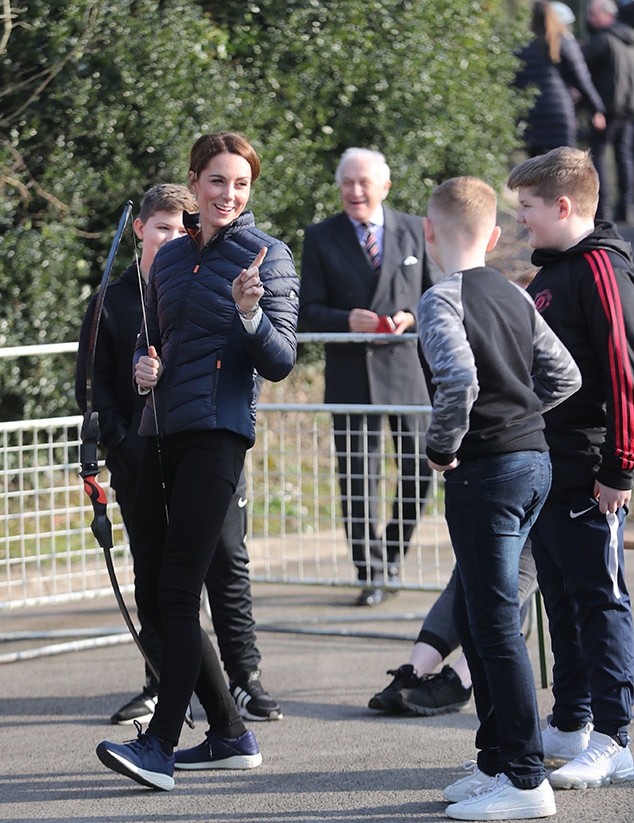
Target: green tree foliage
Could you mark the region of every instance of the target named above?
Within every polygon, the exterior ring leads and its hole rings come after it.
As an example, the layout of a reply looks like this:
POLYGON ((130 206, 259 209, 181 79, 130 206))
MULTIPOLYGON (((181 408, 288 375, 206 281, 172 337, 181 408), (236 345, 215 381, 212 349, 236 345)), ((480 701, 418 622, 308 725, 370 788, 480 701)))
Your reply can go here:
MULTIPOLYGON (((215 58, 217 32, 194 3, 159 5, 148 0, 117 0, 99 1, 32 0, 17 12, 0 69, 0 346, 75 340, 86 302, 99 277, 122 208, 128 197, 138 202, 145 187, 167 178, 186 180, 186 153, 182 146, 206 119, 210 104, 204 89, 195 90, 215 58)), ((30 361, 0 362, 0 419, 74 413, 71 357, 62 375, 47 362, 35 369, 30 361)), ((120 255, 131 254, 130 233, 120 255)))
POLYGON ((421 213, 431 189, 440 181, 456 174, 471 173, 500 184, 508 170, 508 157, 518 144, 516 122, 518 102, 510 87, 517 66, 513 54, 521 37, 527 38, 522 16, 513 28, 503 1, 467 2, 460 0, 333 2, 251 2, 232 10, 224 12, 224 21, 231 25, 235 83, 226 93, 233 97, 236 124, 248 132, 250 123, 258 123, 256 133, 266 160, 263 182, 265 213, 275 231, 281 232, 297 252, 305 224, 323 218, 339 205, 332 179, 340 152, 354 144, 382 149, 391 165, 393 184, 390 201, 395 207, 421 213))
MULTIPOLYGON (((201 132, 222 128, 240 131, 252 140, 262 155, 263 175, 255 186, 251 204, 261 227, 285 238, 299 259, 304 226, 340 208, 333 175, 340 152, 354 144, 382 149, 392 169, 391 206, 422 214, 431 187, 450 176, 469 172, 499 184, 507 173, 509 155, 517 146, 518 100, 509 87, 516 67, 513 53, 527 29, 521 16, 508 17, 506 0, 330 0, 267 0, 239 3, 186 0, 158 3, 147 0, 34 0, 15 14, 0 67, 0 346, 75 340, 87 298, 97 283, 121 209, 128 197, 138 204, 144 189, 158 181, 186 181, 188 147, 201 132)), ((74 413, 70 378, 49 367, 39 372, 29 363, 0 361, 0 417, 74 413)), ((133 250, 127 236, 119 260, 126 263, 133 250)))

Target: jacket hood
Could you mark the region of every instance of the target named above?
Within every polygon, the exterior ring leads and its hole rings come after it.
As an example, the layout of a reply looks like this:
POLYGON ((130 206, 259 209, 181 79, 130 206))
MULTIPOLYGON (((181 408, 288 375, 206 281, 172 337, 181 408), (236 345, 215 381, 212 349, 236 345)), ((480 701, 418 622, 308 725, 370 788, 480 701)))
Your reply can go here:
POLYGON ((620 255, 628 265, 632 266, 632 251, 631 244, 623 239, 613 223, 597 221, 593 232, 578 243, 565 251, 548 249, 535 249, 531 257, 531 262, 540 268, 563 259, 576 257, 587 252, 599 249, 606 249, 620 255))

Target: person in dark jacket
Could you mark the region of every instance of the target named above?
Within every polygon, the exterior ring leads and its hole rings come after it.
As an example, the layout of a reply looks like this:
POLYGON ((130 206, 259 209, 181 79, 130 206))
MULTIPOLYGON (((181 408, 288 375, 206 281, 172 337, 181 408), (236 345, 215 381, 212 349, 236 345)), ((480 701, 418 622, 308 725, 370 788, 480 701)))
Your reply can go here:
POLYGON ((634 224, 634 217, 632 200, 634 196, 634 29, 617 19, 618 8, 614 0, 590 0, 587 10, 587 19, 590 38, 582 49, 594 84, 605 105, 607 126, 604 130, 593 129, 591 140, 592 158, 599 174, 600 188, 597 218, 603 220, 613 219, 634 224), (607 160, 607 150, 610 145, 613 149, 617 173, 618 196, 614 199, 611 181, 611 172, 607 160))
POLYGON ((545 756, 557 769, 549 775, 553 787, 583 789, 634 778, 634 765, 628 745, 634 687, 634 636, 630 598, 624 578, 624 523, 634 475, 634 275, 630 244, 624 241, 613 224, 594 221, 599 189, 598 175, 587 152, 563 147, 515 166, 507 184, 519 194, 518 221, 528 229, 533 264, 540 269, 528 288, 539 312, 570 351, 580 369, 583 381, 580 391, 544 416, 553 469, 552 489, 531 533, 539 584, 548 616, 553 656, 553 712, 542 734, 545 756))
MULTIPOLYGON (((138 331, 142 321, 142 299, 154 256, 162 245, 185 234, 183 211, 194 213, 197 209, 195 197, 184 185, 158 184, 145 193, 133 228, 142 245, 139 261, 132 264, 107 288, 95 348, 92 381, 92 407, 99 412, 100 441, 106 452, 106 462, 125 528, 129 532, 144 441, 137 433, 145 398, 134 390, 131 378, 132 361, 138 331)), ((228 511, 205 583, 212 618, 222 660, 229 677, 231 691, 245 717, 255 720, 281 719, 282 715, 279 705, 264 689, 260 676, 261 657, 256 641, 246 543, 246 479, 243 474, 228 511)), ((136 721, 147 724, 153 714, 158 693, 158 682, 146 664, 146 682, 143 690, 129 700, 111 716, 110 723, 128 725, 136 721)), ((88 305, 80 332, 76 368, 76 400, 82 412, 86 410, 86 374, 88 347, 97 296, 88 305)), ((140 639, 156 670, 160 669, 160 638, 143 615, 139 613, 140 639)))
POLYGON ((432 415, 426 438, 426 451, 430 467, 445 474, 445 515, 458 569, 454 602, 454 620, 471 672, 479 726, 476 737, 477 767, 444 789, 448 817, 466 820, 541 818, 555 814, 554 795, 545 773, 534 679, 521 627, 518 585, 520 553, 549 491, 551 476, 542 412, 559 404, 580 387, 580 374, 570 355, 537 312, 528 294, 486 263, 486 253, 494 248, 501 232, 496 223, 496 195, 493 189, 477 177, 461 177, 448 180, 431 193, 424 225, 429 253, 446 275, 420 298, 417 314, 422 361, 432 400, 432 415))
MULTIPOLYGON (((343 152, 335 175, 340 191, 343 211, 307 228, 303 247, 300 305, 300 326, 307 331, 369 333, 379 332, 381 320, 391 322, 392 340, 363 343, 327 343, 325 349, 325 402, 335 404, 426 405, 429 399, 419 367, 415 340, 402 341, 401 334, 415 330, 415 307, 421 293, 431 284, 437 272, 426 253, 420 217, 389 209, 383 205, 391 186, 390 170, 382 153, 355 146, 343 152)), ((359 582, 363 585, 357 603, 362 606, 376 606, 387 597, 385 585, 398 583, 401 559, 406 554, 427 494, 430 475, 423 456, 424 417, 418 414, 388 414, 397 460, 397 484, 391 499, 389 520, 380 531, 379 455, 380 433, 384 424, 384 415, 334 413, 333 426, 344 524, 359 582)))
POLYGON ((247 730, 227 687, 215 649, 200 625, 200 595, 227 511, 238 484, 247 450, 255 439, 256 375, 275 382, 286 378, 295 364, 299 283, 288 246, 257 229, 252 212, 246 210, 252 183, 259 177, 260 163, 254 148, 240 135, 223 132, 201 136, 191 148, 189 181, 199 203, 199 215, 183 215, 188 235, 165 245, 154 258, 146 293, 146 320, 137 340, 134 373, 139 392, 148 395, 138 432, 148 439, 143 458, 130 534, 135 562, 135 593, 138 607, 160 632, 162 643, 161 679, 155 712, 146 731, 130 744, 100 743, 96 752, 104 765, 144 785, 168 791, 174 786, 173 769, 252 768, 262 760, 253 732, 247 730), (209 729, 201 745, 174 753, 191 696, 194 689, 206 713, 209 729), (153 440, 158 435, 160 455, 153 440))
POLYGON ((631 27, 634 27, 634 2, 624 2, 622 1, 618 3, 618 19, 622 22, 631 27))
POLYGON ((532 156, 562 145, 577 146, 577 116, 571 89, 576 89, 582 103, 591 113, 593 126, 599 130, 605 127, 605 106, 592 81, 579 44, 569 33, 558 15, 549 2, 540 0, 532 5, 531 30, 535 35, 533 40, 518 53, 523 65, 517 75, 515 83, 518 88, 536 87, 538 91, 535 101, 528 115, 524 137, 527 152, 532 156))

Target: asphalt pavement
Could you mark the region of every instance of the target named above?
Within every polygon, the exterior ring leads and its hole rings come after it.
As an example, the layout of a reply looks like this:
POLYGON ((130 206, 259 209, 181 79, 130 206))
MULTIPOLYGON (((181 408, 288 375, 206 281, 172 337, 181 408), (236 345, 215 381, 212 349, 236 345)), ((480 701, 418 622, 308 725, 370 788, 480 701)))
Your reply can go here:
MULTIPOLYGON (((264 684, 283 706, 282 721, 252 724, 265 762, 251 771, 177 772, 175 789, 168 793, 149 790, 104 768, 95 755, 95 747, 102 738, 122 742, 135 736, 133 728, 108 725, 109 715, 142 686, 142 661, 135 647, 128 642, 42 657, 42 647, 59 645, 90 631, 121 632, 123 625, 113 597, 68 604, 0 612, 0 653, 26 657, 0 665, 0 821, 132 823, 138 821, 230 823, 373 823, 447 820, 441 790, 460 775, 463 762, 473 757, 476 723, 473 702, 462 712, 429 718, 380 716, 367 708, 367 700, 391 680, 385 671, 406 662, 421 621, 436 594, 404 591, 373 610, 353 606, 356 593, 353 589, 255 584, 254 600, 264 684), (35 637, 42 630, 48 632, 46 640, 35 637)), ((557 792, 558 823, 600 822, 629 823, 634 819, 634 786, 633 782, 600 789, 557 792)), ((201 742, 206 728, 199 704, 194 704, 195 729, 184 728, 180 745, 191 746, 201 742)), ((527 641, 539 685, 538 639, 534 629, 527 641)), ((551 708, 550 690, 537 687, 540 712, 544 719, 551 708)))

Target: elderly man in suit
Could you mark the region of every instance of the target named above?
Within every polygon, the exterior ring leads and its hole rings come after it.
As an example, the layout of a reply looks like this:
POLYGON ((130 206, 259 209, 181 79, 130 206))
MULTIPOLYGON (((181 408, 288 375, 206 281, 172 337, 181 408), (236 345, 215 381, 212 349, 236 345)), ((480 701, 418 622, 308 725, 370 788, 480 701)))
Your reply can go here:
MULTIPOLYGON (((398 341, 400 334, 416 331, 416 305, 423 291, 433 283, 438 273, 426 252, 421 218, 386 208, 383 204, 391 185, 389 168, 381 152, 352 147, 342 154, 336 173, 344 211, 306 229, 303 250, 299 324, 305 331, 371 333, 391 328, 395 341, 326 344, 325 403, 424 405, 430 403, 414 341, 398 341)), ((332 415, 344 522, 359 580, 365 584, 359 596, 358 605, 375 605, 384 601, 390 583, 398 582, 400 558, 405 555, 427 492, 429 477, 424 442, 427 421, 419 415, 389 415, 398 463, 398 482, 390 518, 380 535, 378 531, 378 452, 383 421, 380 415, 332 415)))

